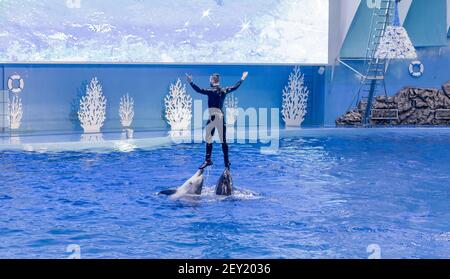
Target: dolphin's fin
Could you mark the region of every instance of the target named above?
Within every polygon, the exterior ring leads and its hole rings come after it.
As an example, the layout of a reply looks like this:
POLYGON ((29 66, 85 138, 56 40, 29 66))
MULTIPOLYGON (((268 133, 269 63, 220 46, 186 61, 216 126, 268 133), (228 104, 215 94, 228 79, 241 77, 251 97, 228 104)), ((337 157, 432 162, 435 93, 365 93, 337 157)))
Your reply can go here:
POLYGON ((176 190, 171 189, 167 190, 164 190, 160 192, 159 191, 159 195, 165 195, 169 196, 174 194, 178 191, 176 190))

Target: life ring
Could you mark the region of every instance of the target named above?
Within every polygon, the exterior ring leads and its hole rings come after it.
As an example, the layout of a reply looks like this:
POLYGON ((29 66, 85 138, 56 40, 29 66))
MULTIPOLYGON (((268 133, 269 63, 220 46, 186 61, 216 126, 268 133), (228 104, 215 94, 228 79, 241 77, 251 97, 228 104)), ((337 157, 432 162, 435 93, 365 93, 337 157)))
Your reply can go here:
POLYGON ((417 60, 413 61, 412 61, 409 66, 409 72, 411 76, 418 78, 422 76, 424 72, 424 66, 421 61, 417 60))
POLYGON ((23 91, 24 87, 24 81, 19 74, 15 74, 11 76, 10 76, 8 80, 8 90, 12 92, 13 93, 18 94, 23 91), (18 81, 19 85, 18 87, 14 87, 14 81, 18 81))

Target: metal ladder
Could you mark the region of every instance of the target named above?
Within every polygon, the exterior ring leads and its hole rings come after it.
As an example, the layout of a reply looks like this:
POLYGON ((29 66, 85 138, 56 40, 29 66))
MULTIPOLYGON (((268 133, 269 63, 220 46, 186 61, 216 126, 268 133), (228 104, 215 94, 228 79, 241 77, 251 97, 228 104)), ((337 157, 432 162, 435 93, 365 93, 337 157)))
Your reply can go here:
POLYGON ((387 27, 392 24, 395 7, 395 0, 380 0, 380 7, 374 8, 368 45, 366 52, 366 56, 364 65, 367 69, 366 75, 362 78, 361 86, 358 93, 359 96, 367 96, 367 102, 364 114, 362 120, 362 125, 366 126, 370 125, 371 114, 373 101, 379 91, 383 90, 386 95, 385 75, 388 63, 388 59, 384 58, 376 58, 375 56, 382 37, 384 36, 387 27))

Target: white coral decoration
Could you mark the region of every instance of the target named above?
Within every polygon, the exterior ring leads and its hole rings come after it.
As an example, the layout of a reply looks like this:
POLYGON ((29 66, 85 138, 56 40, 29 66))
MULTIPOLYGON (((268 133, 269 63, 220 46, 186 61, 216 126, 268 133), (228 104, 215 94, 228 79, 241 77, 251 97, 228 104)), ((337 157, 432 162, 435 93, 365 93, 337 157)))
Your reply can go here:
POLYGON ((127 94, 121 97, 119 109, 119 114, 121 121, 122 126, 125 127, 130 127, 134 117, 134 99, 128 95, 128 92, 127 94))
POLYGON ((238 105, 238 99, 232 95, 229 95, 225 100, 224 105, 226 109, 226 122, 231 125, 235 123, 239 114, 238 105))
POLYGON ((416 59, 417 55, 416 51, 404 27, 398 26, 388 26, 385 33, 381 39, 374 58, 387 59, 416 59))
POLYGON ((165 114, 166 120, 171 127, 171 130, 186 130, 190 127, 192 115, 192 97, 186 93, 186 85, 182 84, 179 78, 175 84, 170 84, 169 93, 164 99, 165 103, 165 114))
POLYGON ((9 116, 10 128, 13 129, 18 129, 20 128, 23 115, 23 109, 22 102, 21 98, 16 95, 14 95, 9 105, 9 116))
POLYGON ((307 112, 307 104, 309 92, 307 88, 304 84, 304 76, 301 72, 299 66, 296 66, 293 71, 290 75, 288 85, 284 88, 283 92, 282 109, 282 117, 285 122, 286 126, 291 127, 299 127, 303 123, 305 116, 307 112))
POLYGON ((85 133, 98 133, 103 125, 106 118, 106 99, 102 92, 102 87, 96 77, 91 80, 90 85, 87 85, 86 91, 86 95, 81 98, 80 103, 80 107, 78 113, 78 117, 80 121, 85 133))

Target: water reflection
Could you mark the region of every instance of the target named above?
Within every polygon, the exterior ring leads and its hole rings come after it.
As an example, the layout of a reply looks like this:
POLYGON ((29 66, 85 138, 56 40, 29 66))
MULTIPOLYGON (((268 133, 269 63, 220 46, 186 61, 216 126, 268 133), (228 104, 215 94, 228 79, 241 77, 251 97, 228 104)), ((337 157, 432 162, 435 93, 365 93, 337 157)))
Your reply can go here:
POLYGON ((134 137, 134 130, 129 128, 125 128, 125 130, 124 128, 121 134, 121 140, 126 140, 135 138, 134 137))
POLYGON ((168 132, 168 134, 172 141, 177 144, 182 143, 189 143, 192 141, 191 134, 191 130, 172 130, 168 132))
POLYGON ((81 135, 81 137, 80 141, 83 142, 95 143, 100 142, 104 142, 103 135, 102 133, 85 133, 81 135))
POLYGON ((9 143, 13 145, 16 145, 21 144, 21 137, 17 134, 12 134, 10 138, 9 139, 9 143))

